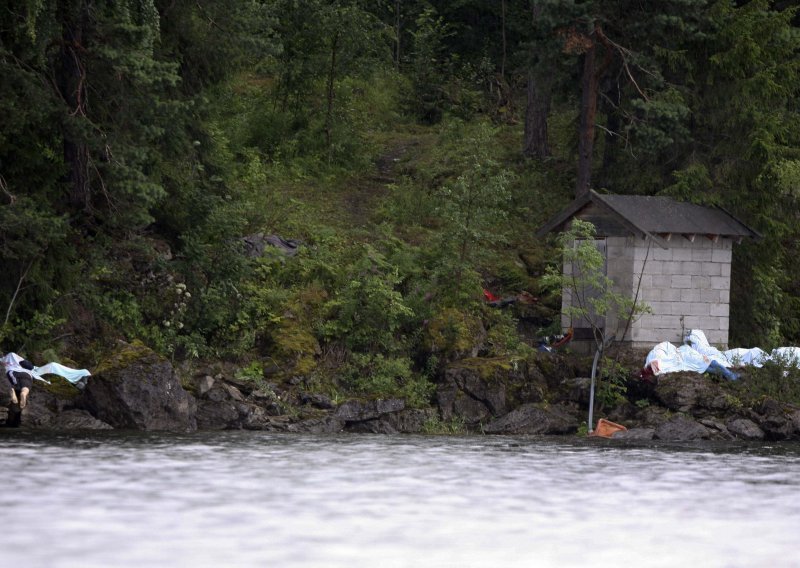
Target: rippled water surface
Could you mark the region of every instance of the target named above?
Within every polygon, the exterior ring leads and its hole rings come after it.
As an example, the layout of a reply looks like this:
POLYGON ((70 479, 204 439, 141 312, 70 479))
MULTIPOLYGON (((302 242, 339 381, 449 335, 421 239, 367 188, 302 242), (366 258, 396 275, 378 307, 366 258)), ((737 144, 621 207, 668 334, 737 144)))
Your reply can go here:
POLYGON ((245 432, 184 435, 103 433, 74 435, 5 431, 0 432, 0 509, 3 519, 0 566, 40 567, 259 566, 280 567, 454 567, 615 566, 800 566, 800 445, 621 446, 600 440, 475 437, 294 436, 245 432))

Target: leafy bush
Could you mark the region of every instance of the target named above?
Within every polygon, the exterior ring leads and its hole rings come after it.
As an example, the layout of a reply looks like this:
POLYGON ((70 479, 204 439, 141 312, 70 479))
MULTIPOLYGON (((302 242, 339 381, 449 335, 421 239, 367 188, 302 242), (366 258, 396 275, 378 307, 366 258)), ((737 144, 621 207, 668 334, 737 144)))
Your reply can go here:
POLYGON ((453 308, 444 308, 429 320, 426 330, 426 346, 431 353, 444 355, 448 359, 470 352, 477 347, 476 343, 484 332, 481 320, 470 313, 453 308))
POLYGON ((466 433, 466 426, 463 418, 455 416, 449 421, 445 421, 437 416, 426 421, 423 426, 424 433, 430 435, 462 435, 466 433))
POLYGON ((613 360, 608 357, 603 357, 601 365, 602 373, 597 385, 597 400, 602 408, 609 408, 626 401, 627 385, 628 372, 624 366, 617 361, 613 360))
POLYGON ((532 348, 523 341, 517 329, 517 321, 510 312, 492 309, 488 314, 486 326, 488 330, 486 342, 488 350, 487 356, 519 355, 524 356, 532 352, 532 348))
POLYGON ((398 332, 407 320, 413 316, 413 312, 405 304, 403 296, 396 288, 402 280, 396 268, 389 263, 383 255, 367 244, 363 249, 363 256, 349 268, 347 280, 326 305, 328 317, 320 327, 321 336, 328 341, 340 340, 349 348, 355 351, 379 351, 392 353, 402 345, 398 332))
POLYGON ((423 377, 415 376, 411 368, 411 361, 404 357, 386 357, 381 354, 356 354, 352 355, 350 361, 342 368, 342 380, 346 389, 356 394, 380 397, 403 397, 409 407, 423 407, 429 405, 435 388, 433 384, 423 377))
POLYGON ((762 368, 748 367, 741 380, 732 383, 732 387, 740 399, 750 404, 766 397, 794 404, 800 404, 800 370, 797 366, 797 362, 784 357, 779 357, 775 360, 765 361, 762 368))

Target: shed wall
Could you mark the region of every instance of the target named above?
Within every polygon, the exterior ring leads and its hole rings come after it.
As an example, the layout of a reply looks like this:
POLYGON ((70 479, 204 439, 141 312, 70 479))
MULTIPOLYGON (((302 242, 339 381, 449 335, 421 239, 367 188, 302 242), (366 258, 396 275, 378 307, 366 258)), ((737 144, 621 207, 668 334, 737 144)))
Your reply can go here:
POLYGON ((693 243, 682 237, 673 237, 667 250, 652 246, 648 252, 647 243, 638 241, 634 249, 633 275, 636 280, 642 272, 641 299, 651 307, 653 313, 644 315, 632 326, 631 339, 633 343, 645 346, 664 341, 682 344, 681 330, 703 329, 710 343, 727 348, 728 340, 732 239, 722 237, 716 242, 699 235, 693 243))
MULTIPOLYGON (((647 240, 632 236, 627 237, 610 237, 606 239, 607 261, 607 274, 614 282, 616 291, 628 297, 634 298, 638 290, 638 300, 650 306, 652 313, 643 315, 631 323, 624 339, 636 347, 650 347, 665 340, 680 345, 682 330, 703 329, 710 343, 727 348, 728 338, 732 239, 722 237, 715 242, 701 235, 692 242, 682 236, 673 236, 667 249, 663 249, 647 240)), ((608 333, 615 333, 620 340, 627 323, 610 316, 606 321, 608 333)), ((562 316, 562 326, 566 329, 571 323, 562 316)), ((564 306, 569 305, 570 297, 565 293, 563 299, 564 306)))

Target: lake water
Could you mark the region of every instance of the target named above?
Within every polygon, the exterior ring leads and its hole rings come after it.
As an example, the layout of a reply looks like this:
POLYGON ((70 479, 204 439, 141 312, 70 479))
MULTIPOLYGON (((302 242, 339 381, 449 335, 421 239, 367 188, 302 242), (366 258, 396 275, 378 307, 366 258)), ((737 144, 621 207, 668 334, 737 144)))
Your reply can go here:
POLYGON ((0 510, 5 521, 1 532, 0 567, 262 567, 295 568, 621 566, 800 566, 800 446, 793 444, 620 445, 604 440, 503 437, 342 436, 324 437, 243 432, 176 435, 129 433, 50 434, 0 430, 0 510))

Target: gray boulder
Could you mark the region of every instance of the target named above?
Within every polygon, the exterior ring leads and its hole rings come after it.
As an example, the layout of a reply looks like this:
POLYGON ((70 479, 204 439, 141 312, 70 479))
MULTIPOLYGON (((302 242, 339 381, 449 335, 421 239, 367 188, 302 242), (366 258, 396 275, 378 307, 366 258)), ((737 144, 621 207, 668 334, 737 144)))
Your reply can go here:
POLYGON ((228 379, 220 379, 214 381, 210 388, 206 389, 197 402, 196 420, 198 429, 207 430, 247 429, 252 430, 284 430, 288 419, 276 419, 284 412, 273 391, 253 390, 251 386, 246 384, 235 385, 228 379), (249 394, 245 396, 241 389, 246 389, 249 394))
POLYGON ((405 408, 405 401, 402 399, 389 399, 357 400, 353 399, 343 403, 338 407, 334 413, 334 417, 346 424, 362 422, 379 418, 386 414, 398 412, 405 408))
POLYGON ((671 441, 689 441, 703 439, 708 439, 712 436, 710 430, 689 417, 682 415, 677 415, 668 421, 656 427, 654 434, 655 439, 671 441))
POLYGON ((569 434, 577 431, 580 421, 565 407, 558 405, 548 405, 532 403, 528 403, 491 422, 484 427, 483 431, 488 434, 569 434))
POLYGON ((234 402, 230 401, 225 401, 205 399, 197 401, 196 410, 196 420, 197 428, 201 430, 215 430, 240 429, 239 421, 240 417, 239 412, 234 402))
POLYGON ((750 417, 757 421, 759 427, 764 433, 764 437, 770 440, 784 440, 799 437, 793 417, 794 413, 798 411, 797 407, 789 404, 780 402, 770 398, 766 398, 757 405, 753 407, 750 417))
POLYGON ((49 427, 59 430, 105 430, 112 429, 112 426, 94 417, 85 410, 73 409, 66 410, 56 415, 54 419, 50 422, 49 427))
POLYGON ((133 345, 120 342, 114 352, 100 364, 76 401, 76 407, 86 410, 98 419, 109 424, 114 428, 144 430, 192 431, 196 429, 195 400, 183 389, 170 362, 143 345, 133 345))
POLYGON ((631 429, 616 432, 612 435, 612 439, 617 440, 633 440, 640 441, 653 440, 655 433, 655 428, 631 428, 631 429))
POLYGON ((424 431, 426 423, 434 420, 437 416, 436 412, 432 409, 406 409, 401 411, 387 415, 384 419, 393 428, 398 432, 403 433, 420 433, 424 431))
POLYGON ((749 440, 763 440, 765 436, 764 432, 754 421, 744 418, 733 418, 727 422, 726 426, 728 431, 735 437, 737 438, 749 440))
POLYGON ((701 374, 687 372, 685 373, 672 373, 659 377, 655 390, 655 395, 661 403, 672 411, 690 413, 694 416, 704 416, 725 411, 731 407, 731 399, 727 396, 722 386, 711 378, 701 374))
POLYGON ((461 359, 451 364, 445 371, 443 379, 437 390, 437 400, 443 421, 449 421, 457 417, 469 426, 480 424, 506 414, 514 404, 528 402, 537 402, 542 400, 542 390, 534 387, 534 382, 527 379, 526 373, 528 366, 526 362, 502 357, 492 358, 476 358, 461 359))

